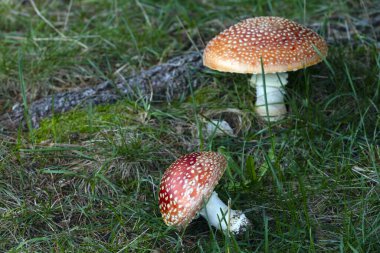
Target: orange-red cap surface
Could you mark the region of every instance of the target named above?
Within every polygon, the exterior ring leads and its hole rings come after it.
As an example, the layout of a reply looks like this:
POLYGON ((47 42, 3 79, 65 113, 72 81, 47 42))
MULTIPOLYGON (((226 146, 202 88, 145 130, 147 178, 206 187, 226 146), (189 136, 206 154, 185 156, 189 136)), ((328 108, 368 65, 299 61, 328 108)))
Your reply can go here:
POLYGON ((293 21, 279 17, 257 17, 244 20, 232 26, 221 33, 209 42, 204 50, 203 61, 204 65, 212 69, 225 72, 246 73, 258 74, 262 72, 261 67, 261 58, 262 58, 265 73, 271 73, 293 71, 315 64, 323 60, 313 46, 314 45, 323 57, 327 56, 328 47, 324 39, 312 30, 293 21))

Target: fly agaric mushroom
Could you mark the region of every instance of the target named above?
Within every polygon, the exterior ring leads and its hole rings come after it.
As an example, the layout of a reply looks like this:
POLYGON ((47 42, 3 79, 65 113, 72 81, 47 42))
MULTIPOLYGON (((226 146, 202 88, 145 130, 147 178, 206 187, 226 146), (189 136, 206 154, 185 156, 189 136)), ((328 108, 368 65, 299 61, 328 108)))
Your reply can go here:
POLYGON ((327 56, 328 47, 324 39, 312 30, 293 21, 278 17, 257 17, 244 20, 232 26, 224 31, 209 42, 204 51, 203 60, 203 64, 212 69, 225 72, 246 73, 253 74, 251 81, 251 85, 256 87, 256 112, 266 120, 275 121, 283 118, 286 113, 286 108, 284 102, 284 87, 287 83, 287 71, 295 71, 319 63, 323 58, 327 56))
POLYGON ((213 191, 219 180, 222 176, 227 166, 226 158, 221 154, 214 152, 195 152, 181 157, 172 164, 165 172, 161 181, 159 195, 159 207, 165 223, 170 226, 174 226, 178 228, 186 227, 196 215, 198 212, 203 217, 208 220, 209 224, 224 231, 230 231, 235 234, 245 231, 250 222, 242 211, 231 210, 219 199, 218 194, 213 191))

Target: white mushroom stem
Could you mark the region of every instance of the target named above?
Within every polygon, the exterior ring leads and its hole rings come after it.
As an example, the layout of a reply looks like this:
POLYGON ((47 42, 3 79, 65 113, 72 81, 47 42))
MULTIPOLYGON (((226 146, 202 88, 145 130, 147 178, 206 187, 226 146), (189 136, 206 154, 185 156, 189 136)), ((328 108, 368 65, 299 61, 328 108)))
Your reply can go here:
POLYGON ((217 193, 213 192, 209 200, 204 208, 199 211, 201 216, 208 220, 209 224, 216 228, 224 231, 228 230, 234 234, 238 234, 246 230, 250 223, 250 222, 242 211, 238 210, 233 210, 229 209, 227 205, 223 203, 223 201, 219 198, 217 193))
POLYGON ((284 103, 284 87, 287 83, 288 73, 275 73, 273 74, 265 74, 265 87, 264 84, 264 80, 263 75, 259 74, 252 76, 251 81, 252 86, 256 87, 256 111, 264 120, 275 121, 282 119, 286 113, 286 107, 284 103), (266 98, 264 97, 266 93, 266 98))

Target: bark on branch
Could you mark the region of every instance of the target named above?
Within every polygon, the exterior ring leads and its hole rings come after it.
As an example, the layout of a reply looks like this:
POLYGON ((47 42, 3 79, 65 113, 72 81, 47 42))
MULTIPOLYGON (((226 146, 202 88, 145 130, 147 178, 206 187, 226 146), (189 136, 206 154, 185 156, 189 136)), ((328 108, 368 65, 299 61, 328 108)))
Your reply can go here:
MULTIPOLYGON (((91 104, 97 105, 99 104, 112 103, 126 96, 144 96, 149 95, 155 100, 171 100, 189 89, 190 85, 196 89, 199 85, 201 79, 196 74, 202 67, 202 57, 201 52, 195 52, 176 57, 163 64, 155 66, 136 75, 114 84, 108 81, 100 84, 94 87, 90 87, 75 91, 59 93, 43 98, 32 103, 29 107, 28 115, 31 121, 32 127, 39 128, 39 123, 43 118, 51 116, 54 113, 60 113, 65 112, 77 107, 82 107, 91 104)), ((24 118, 24 109, 22 104, 16 104, 10 112, 0 116, 0 123, 3 128, 10 130, 15 129, 22 123, 24 128, 26 125, 24 118)))

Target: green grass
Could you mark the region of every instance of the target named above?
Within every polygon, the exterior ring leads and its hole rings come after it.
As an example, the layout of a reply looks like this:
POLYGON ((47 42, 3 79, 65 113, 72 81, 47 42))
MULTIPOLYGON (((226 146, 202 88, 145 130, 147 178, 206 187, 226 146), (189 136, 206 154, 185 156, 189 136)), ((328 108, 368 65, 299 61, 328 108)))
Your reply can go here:
MULTIPOLYGON (((207 84, 180 100, 168 104, 126 99, 115 104, 79 109, 44 120, 40 128, 28 133, 20 132, 12 136, 0 135, 0 251, 21 252, 75 251, 80 252, 374 252, 380 251, 380 80, 380 54, 373 44, 363 43, 354 47, 343 44, 331 44, 327 62, 308 69, 290 73, 287 89, 288 118, 270 126, 259 121, 253 112, 255 92, 248 84, 249 76, 208 72, 199 73, 206 77, 207 84), (210 228, 202 218, 194 220, 184 232, 164 225, 158 207, 158 186, 163 172, 179 155, 198 150, 220 150, 228 157, 229 167, 216 189, 223 200, 231 199, 233 208, 244 210, 254 226, 240 237, 228 237, 210 228), (206 138, 203 130, 208 119, 225 119, 236 131, 236 136, 213 136, 206 138)), ((127 76, 185 52, 203 48, 205 42, 225 27, 245 17, 260 15, 279 15, 303 22, 320 21, 334 13, 353 14, 364 5, 371 6, 370 0, 357 5, 347 0, 321 4, 317 1, 256 1, 255 5, 248 1, 158 1, 58 1, 36 1, 38 10, 49 22, 38 16, 32 5, 18 1, 0 1, 0 107, 7 111, 15 102, 30 102, 47 94, 117 79, 117 73, 127 76)))

